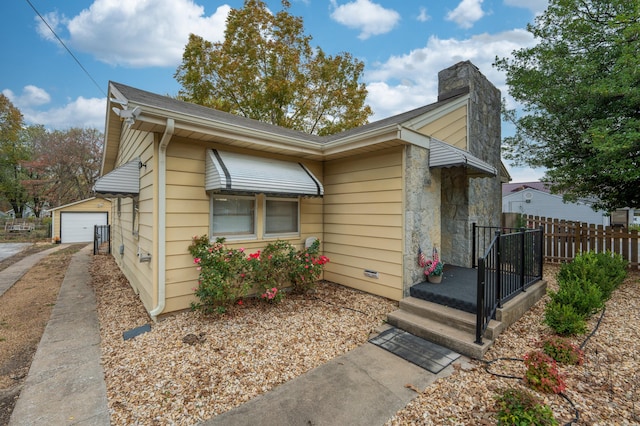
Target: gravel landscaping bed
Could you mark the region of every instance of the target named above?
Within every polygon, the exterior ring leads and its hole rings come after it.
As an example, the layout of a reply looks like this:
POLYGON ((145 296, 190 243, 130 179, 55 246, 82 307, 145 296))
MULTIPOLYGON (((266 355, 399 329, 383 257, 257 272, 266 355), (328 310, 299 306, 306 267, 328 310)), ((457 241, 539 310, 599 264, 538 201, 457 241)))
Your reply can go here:
MULTIPOLYGON (((221 316, 208 317, 192 312, 181 312, 152 325, 152 331, 123 342, 122 332, 152 322, 110 256, 95 256, 92 267, 93 281, 98 301, 104 366, 112 424, 195 424, 229 410, 366 342, 369 336, 397 306, 395 302, 329 283, 321 283, 314 296, 289 296, 280 305, 270 305, 261 300, 248 300, 221 316)), ((526 388, 551 407, 561 425, 573 420, 578 411, 578 425, 627 425, 640 424, 640 311, 640 273, 633 271, 610 299, 598 328, 588 340, 585 335, 572 340, 579 345, 584 343, 585 360, 582 366, 561 366, 567 385, 565 393, 575 406, 558 395, 541 394, 526 388)), ((486 361, 496 360, 488 369, 494 373, 523 377, 525 364, 518 360, 497 360, 502 358, 521 358, 528 352, 539 348, 539 341, 553 333, 542 322, 547 295, 498 338, 483 361, 454 364, 454 373, 417 392, 418 397, 386 423, 392 425, 495 425, 496 397, 501 388, 524 387, 521 380, 504 378, 488 373, 486 361)), ((556 289, 555 276, 559 267, 546 264, 545 275, 551 289, 556 289)), ((589 322, 590 330, 594 330, 600 318, 598 313, 589 322)))
POLYGON ((102 342, 102 354, 112 425, 148 424, 194 424, 229 410, 366 342, 370 335, 397 306, 396 302, 329 283, 320 283, 314 295, 300 296, 289 295, 279 304, 269 304, 262 300, 248 299, 224 315, 207 317, 195 312, 181 312, 152 325, 151 331, 124 342, 122 332, 151 322, 140 302, 110 256, 93 256, 92 279, 97 298, 102 342))

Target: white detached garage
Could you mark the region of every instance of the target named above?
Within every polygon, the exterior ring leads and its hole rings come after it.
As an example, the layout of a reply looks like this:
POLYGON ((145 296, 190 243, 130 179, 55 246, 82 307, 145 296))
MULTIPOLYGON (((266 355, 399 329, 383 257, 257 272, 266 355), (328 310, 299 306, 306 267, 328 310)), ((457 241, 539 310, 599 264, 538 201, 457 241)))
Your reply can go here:
POLYGON ((94 197, 54 208, 49 210, 52 214, 52 238, 55 242, 56 237, 60 239, 61 243, 73 243, 92 242, 94 237, 93 233, 95 225, 108 225, 110 222, 109 213, 111 209, 111 201, 104 199, 94 197))

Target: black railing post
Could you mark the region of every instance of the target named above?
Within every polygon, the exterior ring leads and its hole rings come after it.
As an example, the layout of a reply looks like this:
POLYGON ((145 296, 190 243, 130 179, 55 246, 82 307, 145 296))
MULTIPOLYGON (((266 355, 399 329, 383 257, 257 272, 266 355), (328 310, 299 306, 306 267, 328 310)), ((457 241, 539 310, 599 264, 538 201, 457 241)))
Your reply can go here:
POLYGON ((495 231, 496 237, 496 243, 495 247, 496 253, 495 261, 494 270, 496 274, 496 301, 493 303, 497 303, 497 307, 501 308, 502 298, 502 279, 501 248, 500 239, 501 241, 501 234, 500 230, 495 231))
POLYGON ((477 260, 478 269, 477 274, 477 301, 476 324, 476 338, 475 343, 481 345, 482 345, 482 337, 485 313, 484 315, 484 304, 485 282, 485 259, 479 257, 477 260))
POLYGON ((472 223, 472 268, 474 268, 477 266, 476 261, 476 246, 477 242, 476 237, 477 239, 476 233, 477 231, 476 222, 472 223))
POLYGON ((521 291, 525 292, 525 278, 526 258, 527 258, 525 250, 525 242, 526 232, 523 226, 520 230, 520 258, 521 256, 520 265, 520 285, 521 291))

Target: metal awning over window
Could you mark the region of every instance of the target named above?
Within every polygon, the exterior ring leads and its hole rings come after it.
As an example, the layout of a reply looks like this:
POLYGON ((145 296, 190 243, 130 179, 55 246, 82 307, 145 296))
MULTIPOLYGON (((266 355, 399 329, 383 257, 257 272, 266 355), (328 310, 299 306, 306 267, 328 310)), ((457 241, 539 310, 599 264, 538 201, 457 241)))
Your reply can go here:
POLYGON ((261 193, 288 197, 303 196, 322 196, 324 192, 323 186, 315 176, 301 163, 285 161, 211 149, 206 154, 205 189, 217 193, 240 194, 256 194, 261 193))
POLYGON ((96 194, 106 197, 113 198, 121 197, 138 196, 140 189, 140 159, 136 158, 104 175, 97 180, 93 188, 96 194))
POLYGON ((429 166, 433 168, 460 167, 468 168, 468 177, 493 177, 497 175, 496 168, 472 155, 466 151, 436 139, 431 139, 430 146, 429 166))

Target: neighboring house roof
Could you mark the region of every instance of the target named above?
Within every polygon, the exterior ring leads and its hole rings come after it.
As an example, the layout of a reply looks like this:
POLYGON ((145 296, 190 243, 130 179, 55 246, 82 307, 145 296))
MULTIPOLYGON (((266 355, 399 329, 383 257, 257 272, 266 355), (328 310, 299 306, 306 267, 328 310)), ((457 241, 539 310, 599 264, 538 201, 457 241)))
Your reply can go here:
MULTIPOLYGON (((92 197, 70 203, 56 207, 49 209, 45 211, 51 212, 62 209, 66 208, 93 200, 97 198, 98 197, 92 197)), ((107 200, 105 200, 109 202, 111 201, 107 200)))
POLYGON ((546 182, 534 181, 536 182, 503 183, 502 188, 502 194, 503 196, 526 189, 532 189, 547 193, 551 193, 550 188, 550 183, 546 182))

